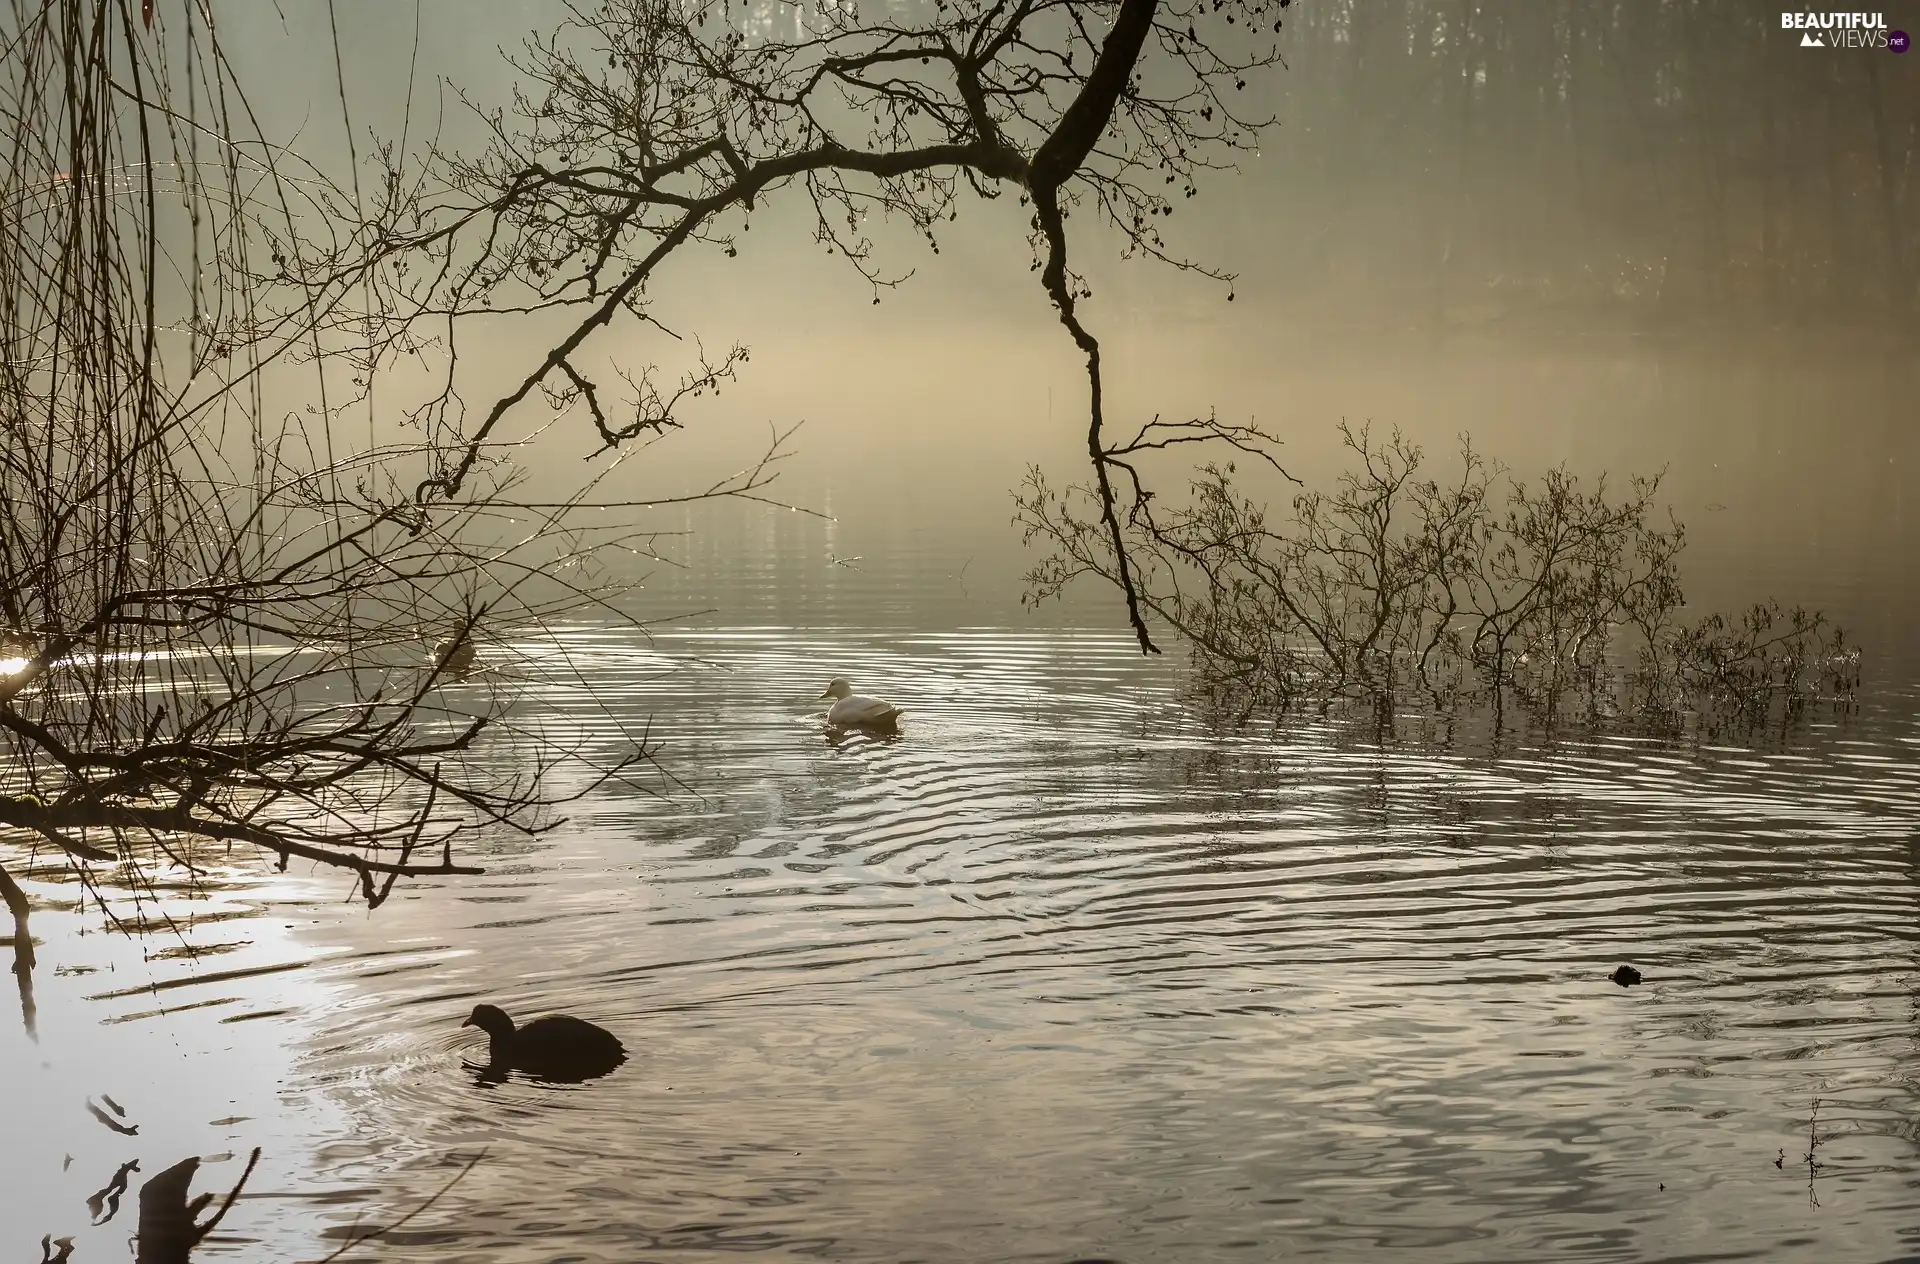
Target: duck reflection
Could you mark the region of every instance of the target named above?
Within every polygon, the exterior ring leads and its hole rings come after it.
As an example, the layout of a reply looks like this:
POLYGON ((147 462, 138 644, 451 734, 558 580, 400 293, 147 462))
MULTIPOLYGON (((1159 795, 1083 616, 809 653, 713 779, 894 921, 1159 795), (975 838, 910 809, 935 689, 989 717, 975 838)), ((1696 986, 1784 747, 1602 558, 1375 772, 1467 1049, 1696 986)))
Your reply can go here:
POLYGON ((830 725, 824 731, 824 740, 828 746, 837 749, 851 742, 858 744, 891 744, 902 740, 902 735, 897 731, 879 731, 861 728, 843 728, 830 725))

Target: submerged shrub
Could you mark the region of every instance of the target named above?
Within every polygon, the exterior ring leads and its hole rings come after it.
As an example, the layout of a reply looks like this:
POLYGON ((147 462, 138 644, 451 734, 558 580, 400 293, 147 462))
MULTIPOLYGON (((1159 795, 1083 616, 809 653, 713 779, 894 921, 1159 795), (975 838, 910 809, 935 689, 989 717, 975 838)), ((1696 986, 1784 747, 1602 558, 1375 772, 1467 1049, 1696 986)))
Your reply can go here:
MULTIPOLYGON (((1687 619, 1677 566, 1685 529, 1655 505, 1660 478, 1633 478, 1617 490, 1604 475, 1588 485, 1562 467, 1525 483, 1462 440, 1457 466, 1443 478, 1426 476, 1424 453, 1396 430, 1386 440, 1342 424, 1350 466, 1329 491, 1299 491, 1283 521, 1243 488, 1234 463, 1199 468, 1182 503, 1168 507, 1138 494, 1124 521, 1128 553, 1143 606, 1187 639, 1201 693, 1240 718, 1303 706, 1366 705, 1385 715, 1402 708, 1518 707, 1543 720, 1631 717, 1656 725, 1677 724, 1691 710, 1754 721, 1821 695, 1850 697, 1858 685, 1858 656, 1818 613, 1763 603, 1741 616, 1687 619)), ((1043 539, 1052 550, 1028 575, 1027 601, 1042 602, 1085 574, 1119 583, 1116 558, 1088 488, 1055 489, 1033 468, 1015 498, 1028 543, 1043 539)))

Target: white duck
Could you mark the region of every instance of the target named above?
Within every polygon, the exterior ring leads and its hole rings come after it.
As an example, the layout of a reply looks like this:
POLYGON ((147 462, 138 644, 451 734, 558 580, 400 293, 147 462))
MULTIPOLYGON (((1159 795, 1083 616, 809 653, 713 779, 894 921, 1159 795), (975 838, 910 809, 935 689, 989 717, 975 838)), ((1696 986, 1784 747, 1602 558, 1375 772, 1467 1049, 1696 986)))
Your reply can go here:
POLYGON ((903 711, 882 700, 853 694, 851 684, 845 678, 837 678, 831 681, 821 699, 835 699, 827 714, 828 724, 838 727, 857 727, 883 729, 893 729, 903 711))

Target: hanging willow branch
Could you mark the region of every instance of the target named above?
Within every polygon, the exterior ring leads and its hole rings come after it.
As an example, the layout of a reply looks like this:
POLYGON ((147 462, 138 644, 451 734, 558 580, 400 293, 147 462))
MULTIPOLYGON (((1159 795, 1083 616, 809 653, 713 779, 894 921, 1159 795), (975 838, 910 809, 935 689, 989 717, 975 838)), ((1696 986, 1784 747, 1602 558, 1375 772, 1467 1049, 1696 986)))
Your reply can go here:
MULTIPOLYGON (((250 129, 245 90, 201 4, 143 5, 137 0, 6 0, 9 33, 0 48, 0 826, 84 863, 111 862, 142 843, 190 864, 193 839, 348 869, 374 904, 403 876, 475 873, 455 845, 473 832, 550 830, 562 804, 651 758, 644 738, 585 739, 503 720, 519 675, 469 666, 511 663, 510 644, 573 616, 618 614, 607 556, 650 551, 651 535, 595 497, 604 461, 565 499, 532 503, 520 491, 528 433, 408 431, 369 394, 384 354, 428 355, 425 340, 378 340, 398 299, 371 282, 386 226, 357 212, 355 197, 250 129), (552 769, 586 761, 591 772, 563 796, 549 788, 552 769), (314 283, 300 261, 320 254, 337 266, 341 284, 314 283)), ((783 448, 777 435, 766 459, 694 498, 762 496, 783 448)))

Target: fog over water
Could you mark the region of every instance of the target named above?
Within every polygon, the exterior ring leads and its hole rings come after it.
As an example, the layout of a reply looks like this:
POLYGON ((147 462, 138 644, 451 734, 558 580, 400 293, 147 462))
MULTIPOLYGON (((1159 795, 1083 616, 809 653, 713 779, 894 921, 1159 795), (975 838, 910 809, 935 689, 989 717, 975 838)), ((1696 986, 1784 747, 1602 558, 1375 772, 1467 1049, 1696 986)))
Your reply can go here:
MULTIPOLYGON (((1840 129, 1817 149, 1789 144, 1800 100, 1865 112, 1865 63, 1782 55, 1777 32, 1738 7, 1704 6, 1693 17, 1624 15, 1619 33, 1580 28, 1591 50, 1559 68, 1576 86, 1538 122, 1505 110, 1500 84, 1551 73, 1552 57, 1511 62, 1582 14, 1538 27, 1528 6, 1484 5, 1471 32, 1488 94, 1466 121, 1413 104, 1423 90, 1443 100, 1451 9, 1402 0, 1385 6, 1303 5, 1282 36, 1290 67, 1249 87, 1282 124, 1240 173, 1215 176, 1167 227, 1175 248, 1240 276, 1231 288, 1118 253, 1096 225, 1074 255, 1094 289, 1087 316, 1106 344, 1118 422, 1206 414, 1259 421, 1286 439, 1289 469, 1316 487, 1335 474, 1339 420, 1402 428, 1441 458, 1461 433, 1524 476, 1563 462, 1586 476, 1667 472, 1668 499, 1692 535, 1685 570, 1703 603, 1740 603, 1764 594, 1831 607, 1850 626, 1897 639, 1912 578, 1903 471, 1911 467, 1911 321, 1881 295, 1843 288, 1916 243, 1875 241, 1873 173, 1799 169, 1815 155, 1845 165, 1872 149, 1868 113, 1805 121, 1840 129), (1663 127, 1636 113, 1630 85, 1666 60, 1714 89, 1663 127), (1450 246, 1423 239, 1413 226, 1444 218, 1494 235, 1450 246), (1707 188, 1702 155, 1772 162, 1707 188), (1625 274, 1656 262, 1675 275, 1655 304, 1625 274), (1691 277, 1709 238, 1727 251, 1715 290, 1691 277), (1580 203, 1567 185, 1567 163, 1611 185, 1580 203), (1640 59, 1585 88, 1586 56, 1640 59), (1774 277, 1765 304, 1739 290, 1774 277), (1829 176, 1846 184, 1831 198, 1810 187, 1829 176), (1522 216, 1523 233, 1498 230, 1500 216, 1522 216), (1355 108, 1376 82, 1392 90, 1355 108), (1766 245, 1772 272, 1748 256, 1766 245), (1425 38, 1441 51, 1409 59, 1425 38), (1578 291, 1555 268, 1588 278, 1578 291)), ((1030 462, 1070 478, 1084 452, 1081 362, 1028 267, 1024 212, 1010 201, 970 204, 933 253, 906 232, 877 232, 890 274, 915 273, 878 306, 853 268, 813 246, 804 198, 771 199, 735 260, 697 251, 666 271, 652 295, 663 320, 711 349, 742 342, 754 355, 738 387, 688 413, 689 429, 629 466, 634 493, 682 490, 755 454, 769 426, 802 422, 781 494, 812 509, 831 504, 847 556, 911 552, 993 559, 970 571, 1005 612, 1022 564, 1006 495, 1030 462)), ((333 40, 363 158, 374 134, 472 147, 483 135, 461 94, 483 109, 509 103, 515 81, 501 59, 558 12, 509 0, 415 7, 354 1, 328 6, 236 6, 221 15, 229 56, 273 79, 255 104, 267 134, 293 137, 299 155, 336 171, 344 158, 333 40)), ((467 333, 474 407, 533 367, 550 324, 506 319, 467 333)), ((679 363, 679 349, 658 331, 623 328, 596 339, 588 362, 604 367, 679 363)), ((589 446, 580 429, 555 435, 547 476, 563 489, 589 446)), ((1914 104, 1911 75, 1872 83, 1895 118, 1914 104)))
MULTIPOLYGON (((552 835, 477 839, 483 877, 414 880, 370 913, 345 875, 233 853, 144 891, 102 868, 92 896, 44 849, 18 871, 35 905, 39 1041, 0 1021, 0 1079, 16 1089, 0 1146, 0 1257, 29 1260, 45 1234, 74 1236, 76 1264, 125 1253, 140 1181, 197 1152, 200 1188, 224 1191, 257 1145, 261 1167, 199 1259, 312 1260, 433 1200, 417 1218, 341 1259, 1002 1261, 1895 1259, 1920 1256, 1920 852, 1920 517, 1914 301, 1920 58, 1809 66, 1771 12, 1716 2, 1631 16, 1586 3, 1302 3, 1287 18, 1288 69, 1251 87, 1284 123, 1243 175, 1216 175, 1173 219, 1182 247, 1239 274, 1231 287, 1076 239, 1116 428, 1213 413, 1269 428, 1301 484, 1327 488, 1345 468, 1340 421, 1402 429, 1444 467, 1462 434, 1523 477, 1653 474, 1689 538, 1680 566, 1693 611, 1767 600, 1822 609, 1864 650, 1862 701, 1754 739, 1376 731, 1335 713, 1244 731, 1211 724, 1182 691, 1185 652, 1140 656, 1116 593, 1090 585, 1029 611, 1011 492, 1031 464, 1076 481, 1086 465, 1085 367, 1031 270, 1022 207, 969 206, 939 245, 875 234, 909 282, 882 297, 810 239, 810 210, 774 197, 732 259, 691 251, 649 291, 661 319, 708 348, 751 347, 742 380, 696 406, 604 489, 639 500, 686 494, 747 463, 796 422, 773 500, 658 510, 660 561, 629 557, 653 636, 590 621, 484 644, 482 664, 518 689, 513 716, 558 726, 600 754, 640 727, 660 744, 660 769, 584 798, 552 835), (483 1043, 459 1022, 476 1002, 590 1018, 621 1035, 632 1059, 608 1078, 570 1086, 477 1075, 483 1043), (898 741, 825 733, 815 699, 836 674, 907 709, 898 741), (86 1203, 132 1158, 142 1165, 116 1218, 86 1203), (103 1092, 125 1107, 136 1137, 87 1117, 103 1092), (1634 989, 1606 979, 1624 961, 1647 974, 1634 989)), ((559 12, 534 0, 431 0, 410 4, 268 4, 213 6, 264 127, 322 166, 343 161, 330 11, 356 128, 392 133, 413 67, 413 134, 472 141, 447 82, 494 103, 513 90, 497 50, 559 12)), ((539 363, 555 325, 500 316, 462 334, 468 407, 482 409, 539 363)), ((575 416, 536 441, 530 487, 564 496, 596 445, 575 416)), ((599 335, 582 363, 600 374, 682 355, 685 344, 630 323, 599 335)))
MULTIPOLYGON (((1289 471, 1318 487, 1338 473, 1338 421, 1402 428, 1441 460, 1461 436, 1529 478, 1559 463, 1585 476, 1666 473, 1666 498, 1689 530, 1688 593, 1713 608, 1770 596, 1820 606, 1904 659, 1914 574, 1906 491, 1913 462, 1911 320, 1870 293, 1835 313, 1837 280, 1805 280, 1807 300, 1790 302, 1796 277, 1873 274, 1872 178, 1819 201, 1791 165, 1766 176, 1809 200, 1808 263, 1787 255, 1799 205, 1767 184, 1719 209, 1694 185, 1709 126, 1730 155, 1770 152, 1747 128, 1765 95, 1838 92, 1845 109, 1861 109, 1860 63, 1782 58, 1766 24, 1705 8, 1692 20, 1727 49, 1702 68, 1672 49, 1620 46, 1706 74, 1722 98, 1703 125, 1688 111, 1658 146, 1621 114, 1634 108, 1594 89, 1588 132, 1587 169, 1622 161, 1620 202, 1569 208, 1553 163, 1582 159, 1513 144, 1515 121, 1497 112, 1471 128, 1467 205, 1511 208, 1513 187, 1526 190, 1528 239, 1588 232, 1559 257, 1592 275, 1603 248, 1624 259, 1645 207, 1626 203, 1637 179, 1667 207, 1659 260, 1699 249, 1687 215, 1727 219, 1728 285, 1747 284, 1759 231, 1740 219, 1767 204, 1780 294, 1768 307, 1731 290, 1650 307, 1616 277, 1608 306, 1586 294, 1537 300, 1552 267, 1538 262, 1527 292, 1485 241, 1434 325, 1429 272, 1406 222, 1453 212, 1455 128, 1396 101, 1350 110, 1371 69, 1354 69, 1374 41, 1417 38, 1442 10, 1407 0, 1375 10, 1305 5, 1285 37, 1295 64, 1252 88, 1283 124, 1240 174, 1217 176, 1169 231, 1178 248, 1241 276, 1232 289, 1140 259, 1121 261, 1097 227, 1075 256, 1095 291, 1087 313, 1105 343, 1118 420, 1205 415, 1258 421, 1284 438, 1289 471), (1350 252, 1337 244, 1368 221, 1350 252)), ((773 200, 734 260, 696 254, 665 273, 654 297, 664 320, 711 348, 742 342, 754 355, 739 386, 689 412, 689 428, 629 467, 634 494, 684 490, 755 455, 769 427, 800 423, 781 496, 839 518, 828 552, 840 557, 926 554, 940 576, 965 559, 999 619, 1012 609, 1023 567, 1007 495, 1029 463, 1071 478, 1084 454, 1081 362, 1029 269, 1020 207, 974 202, 933 253, 906 235, 878 236, 894 274, 915 273, 879 305, 849 265, 812 247, 803 199, 773 200)), ((542 24, 542 5, 500 2, 462 6, 457 22, 436 8, 342 2, 334 12, 356 126, 394 135, 413 74, 411 134, 471 145, 479 133, 455 86, 486 108, 512 92, 499 58, 542 24)), ((342 143, 326 8, 239 7, 227 22, 236 60, 275 67, 260 113, 319 163, 338 162, 342 143)), ((543 325, 505 319, 469 334, 472 401, 512 384, 536 362, 543 325)), ((758 565, 732 532, 784 530, 750 515, 699 545, 703 566, 659 586, 692 597, 733 564, 758 565)), ((627 329, 594 342, 596 364, 677 364, 675 346, 657 331, 627 329)), ((1524 7, 1487 6, 1478 29, 1503 56, 1532 18, 1524 7)), ((563 429, 544 474, 563 489, 590 445, 563 429)), ((1914 104, 1910 75, 1876 84, 1895 113, 1914 104)), ((1438 72, 1400 66, 1393 81, 1402 95, 1438 72)), ((1823 153, 1849 159, 1868 136, 1849 130, 1823 153)))

